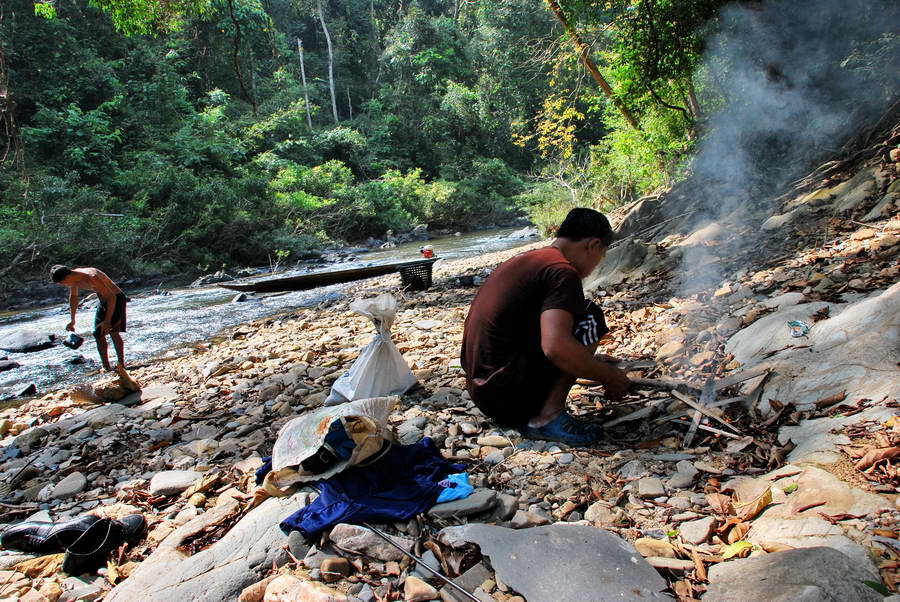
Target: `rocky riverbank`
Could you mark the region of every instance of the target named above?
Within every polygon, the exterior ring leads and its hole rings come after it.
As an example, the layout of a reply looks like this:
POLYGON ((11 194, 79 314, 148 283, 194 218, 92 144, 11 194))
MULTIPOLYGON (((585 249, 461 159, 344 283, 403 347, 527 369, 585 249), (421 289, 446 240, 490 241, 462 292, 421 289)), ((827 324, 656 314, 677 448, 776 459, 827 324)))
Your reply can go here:
MULTIPOLYGON (((435 269, 435 286, 424 292, 401 292, 396 275, 353 287, 346 299, 392 291, 402 300, 393 337, 421 385, 402 397, 389 422, 402 444, 430 437, 444 456, 466 464, 477 491, 467 499, 439 506, 415 521, 379 526, 481 600, 511 601, 639 599, 723 600, 786 599, 880 600, 897 587, 897 466, 891 455, 900 443, 897 403, 900 344, 900 219, 895 212, 869 216, 897 182, 894 168, 876 167, 864 181, 868 194, 853 193, 857 185, 820 195, 799 232, 786 223, 756 231, 755 253, 712 256, 725 275, 707 291, 685 295, 679 283, 690 248, 714 249, 749 234, 744 221, 683 224, 617 245, 590 289, 613 330, 601 350, 624 359, 637 386, 622 403, 610 404, 590 382, 574 388, 571 411, 607 424, 608 441, 586 450, 522 439, 516 432, 496 428, 468 400, 458 359, 463 321, 477 287, 461 286, 459 276, 478 278, 522 248, 446 263, 435 269), (813 219, 831 220, 824 245, 813 219), (790 321, 806 324, 803 336, 791 337, 790 321), (855 204, 837 212, 852 193, 855 204)), ((310 489, 251 508, 252 476, 285 422, 323 403, 333 381, 346 370, 372 336, 372 325, 340 301, 240 326, 183 357, 133 370, 140 392, 109 380, 48 395, 0 414, 5 458, 2 481, 12 486, 3 507, 6 523, 34 515, 57 520, 91 511, 112 517, 140 511, 148 518, 149 533, 141 543, 118 554, 97 576, 62 577, 57 557, 0 556, 0 596, 28 599, 195 600, 454 600, 462 597, 369 532, 343 524, 312 543, 281 534, 277 522, 316 497, 310 489), (88 403, 94 394, 116 403, 88 403)), ((756 223, 783 213, 770 208, 756 223)), ((635 207, 620 220, 634 220, 635 207)))

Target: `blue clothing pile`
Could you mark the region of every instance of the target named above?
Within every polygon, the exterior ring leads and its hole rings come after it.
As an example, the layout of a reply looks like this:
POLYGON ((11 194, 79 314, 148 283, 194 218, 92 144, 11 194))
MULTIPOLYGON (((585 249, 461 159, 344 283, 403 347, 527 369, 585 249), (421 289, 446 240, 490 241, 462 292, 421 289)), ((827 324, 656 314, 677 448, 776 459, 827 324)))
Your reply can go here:
POLYGON ((299 510, 280 523, 280 528, 286 533, 296 530, 308 539, 317 537, 322 531, 338 523, 389 522, 406 520, 433 507, 443 491, 454 491, 455 499, 466 496, 472 491, 467 479, 457 476, 465 466, 451 463, 441 456, 429 437, 413 445, 396 445, 371 465, 352 467, 328 479, 312 483, 320 492, 319 497, 311 504, 299 510))

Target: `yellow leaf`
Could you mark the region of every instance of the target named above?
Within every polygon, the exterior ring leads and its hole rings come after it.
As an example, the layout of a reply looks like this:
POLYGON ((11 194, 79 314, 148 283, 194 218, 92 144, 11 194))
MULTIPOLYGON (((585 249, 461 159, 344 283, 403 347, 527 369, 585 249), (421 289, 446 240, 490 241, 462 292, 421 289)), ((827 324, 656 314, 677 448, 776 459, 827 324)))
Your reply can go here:
POLYGON ((107 578, 110 584, 115 585, 118 580, 119 580, 118 565, 114 560, 107 560, 107 578))
POLYGON ((766 488, 766 490, 754 500, 744 503, 737 501, 733 504, 735 513, 738 517, 744 520, 750 520, 756 516, 767 506, 772 502, 772 493, 771 488, 766 488))
POLYGON ((744 557, 749 553, 753 546, 752 542, 741 540, 728 545, 723 549, 722 558, 726 560, 735 557, 744 557))

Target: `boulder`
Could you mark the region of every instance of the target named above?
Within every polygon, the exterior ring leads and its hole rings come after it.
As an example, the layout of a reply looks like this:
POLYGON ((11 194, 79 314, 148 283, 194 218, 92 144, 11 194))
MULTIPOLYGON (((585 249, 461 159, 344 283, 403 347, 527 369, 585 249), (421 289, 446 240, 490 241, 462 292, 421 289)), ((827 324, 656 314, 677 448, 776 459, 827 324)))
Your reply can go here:
POLYGON ((863 581, 880 582, 880 578, 842 553, 829 548, 818 547, 782 551, 755 557, 716 564, 709 568, 709 587, 703 598, 704 602, 744 602, 748 600, 764 600, 772 602, 879 602, 884 598, 863 581))
MULTIPOLYGON (((900 358, 900 282, 885 290, 850 305, 836 305, 820 302, 793 306, 763 317, 733 336, 726 345, 726 353, 733 353, 734 359, 748 368, 765 360, 775 370, 766 383, 761 397, 760 410, 769 411, 768 399, 789 400, 800 406, 843 391, 852 395, 851 401, 860 398, 878 399, 897 396, 896 366, 900 358), (803 320, 812 325, 807 336, 799 339, 790 337, 787 321, 803 320), (815 311, 829 307, 831 318, 816 322, 812 319, 815 311), (784 349, 789 345, 805 347, 784 349)), ((747 386, 755 386, 756 382, 750 381, 747 386)))
POLYGON ((626 601, 671 600, 664 592, 668 584, 643 558, 631 544, 609 532, 589 526, 559 523, 553 525, 517 530, 482 524, 473 524, 449 529, 458 529, 460 538, 478 545, 502 581, 530 602, 557 602, 561 600, 621 600, 626 601))
POLYGON ((15 353, 27 353, 42 350, 53 346, 55 338, 53 334, 30 329, 21 329, 0 337, 0 350, 15 353))
MULTIPOLYGON (((399 561, 404 558, 403 554, 368 528, 344 523, 340 523, 333 528, 329 536, 331 540, 338 548, 361 554, 383 561, 399 561)), ((409 550, 413 544, 412 540, 394 537, 398 544, 409 550)))
POLYGON ((610 250, 598 269, 585 283, 585 290, 594 290, 601 287, 613 285, 621 283, 641 267, 648 255, 647 246, 637 239, 628 239, 610 250))
POLYGON ((164 539, 150 556, 140 564, 128 578, 113 589, 105 599, 109 602, 130 602, 134 600, 168 602, 175 600, 207 601, 236 600, 245 588, 257 582, 275 565, 281 565, 288 559, 283 547, 285 537, 278 524, 305 504, 309 494, 301 492, 289 497, 270 498, 249 512, 223 536, 209 547, 188 557, 180 547, 186 539, 216 525, 238 509, 239 503, 234 500, 218 505, 178 528, 164 539))

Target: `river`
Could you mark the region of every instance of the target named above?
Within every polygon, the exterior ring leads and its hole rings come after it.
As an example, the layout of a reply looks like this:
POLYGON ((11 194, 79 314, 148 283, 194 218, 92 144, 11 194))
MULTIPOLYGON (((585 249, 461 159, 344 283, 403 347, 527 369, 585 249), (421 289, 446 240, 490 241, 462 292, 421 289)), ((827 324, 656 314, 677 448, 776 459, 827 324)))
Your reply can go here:
MULTIPOLYGON (((197 342, 206 340, 235 325, 298 308, 314 306, 325 300, 341 298, 348 283, 310 290, 264 296, 240 303, 231 303, 236 293, 216 286, 172 289, 161 295, 149 290, 125 290, 132 300, 128 305, 128 332, 124 335, 127 364, 143 363, 153 358, 177 356, 197 342)), ((58 344, 48 349, 31 353, 6 355, 22 366, 0 373, 0 392, 4 397, 34 382, 39 394, 83 380, 100 369, 91 332, 95 303, 89 303, 78 312, 76 329, 87 340, 77 352, 58 344), (74 365, 68 362, 81 355, 86 363, 74 365)), ((362 253, 353 261, 315 268, 340 269, 421 258, 417 250, 424 244, 433 244, 437 256, 449 260, 502 250, 531 243, 536 239, 516 239, 504 238, 514 229, 498 229, 404 244, 391 249, 383 249, 362 253)), ((0 337, 18 329, 32 329, 64 336, 68 319, 67 292, 60 287, 60 304, 36 309, 11 312, 0 315, 0 337)), ((279 276, 311 271, 310 267, 301 270, 280 272, 279 276)), ((114 351, 110 343, 110 360, 115 363, 114 351)))

